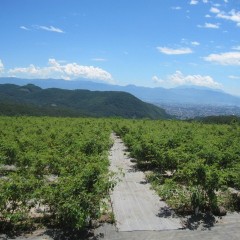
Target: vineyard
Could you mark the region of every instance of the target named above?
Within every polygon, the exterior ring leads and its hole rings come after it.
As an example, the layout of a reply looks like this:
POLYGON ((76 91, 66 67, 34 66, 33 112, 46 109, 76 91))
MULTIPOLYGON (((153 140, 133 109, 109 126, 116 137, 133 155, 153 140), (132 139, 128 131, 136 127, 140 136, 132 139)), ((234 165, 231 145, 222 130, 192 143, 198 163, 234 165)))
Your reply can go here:
POLYGON ((150 121, 146 120, 134 121, 122 121, 115 125, 115 132, 120 135, 128 147, 132 157, 136 158, 139 167, 146 171, 148 179, 159 194, 162 199, 167 201, 167 203, 179 213, 196 212, 202 211, 204 212, 211 211, 217 214, 223 214, 221 209, 235 210, 240 208, 240 193, 235 189, 240 189, 240 128, 239 124, 233 122, 228 125, 206 124, 194 122, 190 123, 178 121, 150 121))
POLYGON ((132 157, 136 158, 138 167, 146 172, 147 177, 162 199, 166 200, 168 204, 178 212, 183 213, 197 211, 209 211, 218 212, 221 207, 231 210, 239 210, 239 194, 230 194, 230 189, 240 189, 240 127, 238 123, 233 123, 228 125, 206 124, 192 122, 170 121, 109 119, 79 118, 20 117, 0 117, 0 225, 2 229, 11 227, 28 226, 36 222, 42 224, 49 223, 81 229, 85 227, 91 219, 100 218, 102 201, 108 194, 113 183, 110 179, 108 153, 111 145, 110 134, 113 130, 122 138, 128 147, 132 157))
POLYGON ((46 221, 72 227, 79 229, 84 227, 89 222, 86 220, 99 217, 101 200, 106 196, 110 187, 108 169, 108 151, 111 144, 109 137, 111 132, 109 125, 105 120, 89 119, 58 118, 12 117, 0 117, 0 190, 0 228, 10 228, 31 224, 33 220, 42 222, 46 221), (37 214, 33 209, 38 209, 37 214))

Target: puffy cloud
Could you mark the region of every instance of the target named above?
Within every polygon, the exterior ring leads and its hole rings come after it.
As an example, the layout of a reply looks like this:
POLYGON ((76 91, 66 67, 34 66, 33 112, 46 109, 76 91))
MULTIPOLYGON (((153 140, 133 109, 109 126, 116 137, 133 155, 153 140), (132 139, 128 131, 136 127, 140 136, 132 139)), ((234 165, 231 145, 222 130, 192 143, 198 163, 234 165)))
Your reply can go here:
POLYGON ((231 21, 236 23, 239 28, 240 26, 240 11, 235 11, 237 10, 233 9, 231 11, 227 13, 223 12, 221 12, 217 13, 216 17, 219 18, 231 21))
POLYGON ((59 28, 57 28, 52 26, 46 27, 48 26, 37 26, 37 28, 47 31, 59 33, 64 33, 64 31, 59 28))
POLYGON ((79 65, 76 63, 72 63, 62 64, 54 59, 49 59, 47 67, 37 67, 32 64, 28 67, 23 67, 11 69, 9 71, 10 74, 15 75, 21 75, 29 77, 50 78, 62 78, 67 80, 71 80, 79 78, 84 78, 88 79, 101 80, 109 83, 113 83, 114 82, 110 73, 98 67, 90 66, 85 66, 79 65))
POLYGON ((199 42, 195 41, 191 42, 191 44, 195 46, 199 46, 201 44, 199 42))
MULTIPOLYGON (((32 75, 40 75, 41 70, 40 68, 36 68, 33 64, 30 64, 29 67, 25 68, 18 68, 10 69, 9 72, 11 74, 16 74, 21 73, 19 74, 24 73, 22 74, 26 73, 32 75)), ((42 73, 43 75, 43 72, 42 73)))
POLYGON ((215 29, 219 29, 219 24, 217 23, 218 24, 206 23, 203 25, 198 25, 199 28, 208 28, 215 29))
POLYGON ((157 50, 162 53, 164 54, 171 55, 175 55, 188 54, 192 53, 192 50, 189 48, 181 48, 175 49, 164 47, 157 47, 157 50))
POLYGON ((219 9, 215 7, 211 7, 210 12, 213 13, 220 13, 220 10, 219 9))
POLYGON ((198 0, 191 0, 190 3, 190 5, 194 5, 198 4, 198 0))
POLYGON ((180 71, 175 71, 177 72, 173 74, 169 76, 168 75, 168 80, 171 84, 176 85, 192 85, 210 87, 217 88, 221 86, 221 84, 215 81, 214 80, 213 78, 209 76, 195 75, 186 75, 186 76, 180 71))
POLYGON ((185 75, 180 71, 176 71, 174 74, 170 75, 167 76, 166 80, 163 80, 156 76, 153 76, 152 79, 156 84, 159 84, 167 86, 173 86, 190 85, 206 87, 213 88, 220 88, 222 85, 214 80, 213 78, 209 76, 195 75, 185 75))
POLYGON ((4 71, 4 66, 0 58, 0 73, 3 73, 4 71))
POLYGON ((155 75, 152 77, 153 82, 159 84, 159 83, 163 83, 165 81, 161 79, 155 75))
POLYGON ((213 62, 223 65, 235 65, 239 66, 240 64, 240 52, 228 52, 224 53, 216 54, 211 54, 203 59, 206 61, 213 62))

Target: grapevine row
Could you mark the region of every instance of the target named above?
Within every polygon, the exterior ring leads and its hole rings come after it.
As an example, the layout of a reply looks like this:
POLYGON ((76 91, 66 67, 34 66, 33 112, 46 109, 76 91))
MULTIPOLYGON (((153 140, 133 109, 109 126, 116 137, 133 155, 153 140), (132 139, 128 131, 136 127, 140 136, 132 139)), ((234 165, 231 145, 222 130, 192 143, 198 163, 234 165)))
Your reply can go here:
POLYGON ((137 159, 138 166, 144 170, 148 171, 148 178, 159 193, 160 196, 179 212, 198 211, 212 211, 218 213, 222 207, 233 210, 240 207, 240 201, 231 197, 229 190, 233 188, 236 190, 240 189, 240 126, 236 122, 229 125, 205 124, 194 122, 169 121, 129 120, 121 120, 115 126, 115 130, 123 139, 131 152, 131 156, 137 159))
POLYGON ((108 151, 111 144, 109 137, 111 130, 105 120, 92 119, 56 118, 42 117, 44 118, 26 117, 0 117, 0 216, 0 224, 4 227, 15 226, 20 223, 23 224, 29 224, 34 219, 38 218, 42 221, 47 218, 50 221, 64 226, 68 225, 75 228, 82 229, 87 223, 88 219, 97 218, 100 213, 100 207, 101 199, 106 196, 110 185, 108 173, 108 151), (37 208, 41 214, 35 211, 37 208))

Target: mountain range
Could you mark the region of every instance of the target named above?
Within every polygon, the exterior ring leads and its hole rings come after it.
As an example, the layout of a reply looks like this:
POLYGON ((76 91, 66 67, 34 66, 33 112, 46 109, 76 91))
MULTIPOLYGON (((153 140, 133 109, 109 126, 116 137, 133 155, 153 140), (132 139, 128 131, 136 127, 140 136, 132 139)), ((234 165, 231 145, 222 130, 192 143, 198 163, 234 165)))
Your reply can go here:
POLYGON ((129 93, 117 91, 105 91, 75 90, 68 90, 56 88, 50 88, 44 89, 32 84, 21 86, 13 84, 0 84, 0 115, 11 115, 58 116, 72 116, 109 117, 139 118, 162 119, 166 119, 171 117, 164 110, 152 104, 143 102, 129 93))
POLYGON ((155 88, 143 87, 132 85, 123 86, 101 83, 79 79, 74 81, 70 81, 61 79, 30 79, 8 78, 0 78, 0 83, 10 83, 20 85, 25 85, 31 83, 40 87, 44 89, 47 88, 57 88, 73 90, 76 89, 85 89, 93 91, 118 91, 127 92, 132 94, 138 98, 144 101, 157 104, 162 103, 196 104, 220 106, 236 106, 240 107, 240 97, 234 96, 219 90, 209 88, 192 86, 186 87, 180 87, 168 89, 157 87, 155 88))

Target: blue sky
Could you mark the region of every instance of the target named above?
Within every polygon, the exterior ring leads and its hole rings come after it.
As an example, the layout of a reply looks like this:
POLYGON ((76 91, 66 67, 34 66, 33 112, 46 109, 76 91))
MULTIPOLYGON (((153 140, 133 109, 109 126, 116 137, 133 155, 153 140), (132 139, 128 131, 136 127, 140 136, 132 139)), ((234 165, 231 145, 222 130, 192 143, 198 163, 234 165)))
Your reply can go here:
POLYGON ((121 85, 133 84, 141 86, 169 88, 186 85, 192 85, 218 88, 235 95, 240 95, 240 0, 90 0, 0 0, 0 76, 12 76, 24 78, 63 78, 67 80, 86 79, 121 85))

